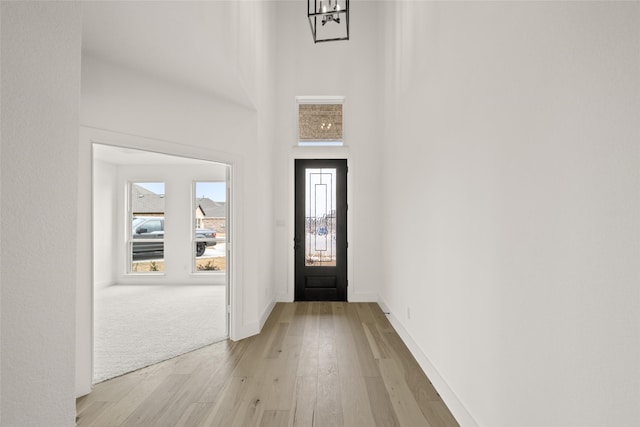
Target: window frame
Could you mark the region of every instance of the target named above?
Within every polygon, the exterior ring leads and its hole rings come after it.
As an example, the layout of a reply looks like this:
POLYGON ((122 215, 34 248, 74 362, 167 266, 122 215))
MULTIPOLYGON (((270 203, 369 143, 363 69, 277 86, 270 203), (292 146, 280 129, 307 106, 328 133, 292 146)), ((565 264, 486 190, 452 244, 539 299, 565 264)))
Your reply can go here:
MULTIPOLYGON (((202 223, 198 224, 200 220, 197 216, 198 205, 197 202, 198 196, 196 186, 200 183, 219 183, 225 186, 226 199, 228 199, 228 195, 229 187, 228 178, 225 178, 225 181, 218 181, 209 179, 201 180, 193 180, 191 187, 192 212, 191 227, 191 273, 198 275, 225 275, 227 268, 223 270, 199 270, 197 267, 197 251, 196 246, 198 242, 207 242, 226 243, 227 237, 223 238, 217 237, 220 230, 216 229, 216 238, 207 238, 197 237, 196 232, 197 228, 204 228, 202 223)), ((229 213, 228 200, 225 201, 225 225, 228 229, 229 213)), ((227 253, 225 253, 225 266, 227 262, 227 253)))
MULTIPOLYGON (((151 183, 158 184, 162 184, 165 191, 160 197, 166 198, 166 182, 163 180, 127 180, 127 206, 125 222, 126 237, 125 235, 126 266, 125 270, 127 275, 157 276, 161 276, 165 274, 166 260, 165 254, 166 234, 166 211, 162 214, 163 222, 162 230, 164 236, 160 239, 156 238, 152 239, 148 238, 144 238, 134 239, 133 220, 134 216, 133 207, 133 185, 146 184, 151 183), (162 243, 163 247, 163 254, 162 259, 163 265, 163 269, 158 271, 138 271, 133 268, 134 263, 133 256, 133 243, 162 243)), ((148 217, 146 215, 140 215, 137 217, 148 217)), ((147 215, 152 218, 154 215, 147 215)))
POLYGON ((345 96, 295 96, 296 106, 296 127, 297 131, 296 136, 297 141, 296 146, 301 147, 340 147, 345 146, 345 118, 346 114, 345 110, 346 98, 345 96), (342 105, 342 136, 341 140, 321 140, 301 141, 300 134, 299 106, 302 104, 338 104, 342 105))

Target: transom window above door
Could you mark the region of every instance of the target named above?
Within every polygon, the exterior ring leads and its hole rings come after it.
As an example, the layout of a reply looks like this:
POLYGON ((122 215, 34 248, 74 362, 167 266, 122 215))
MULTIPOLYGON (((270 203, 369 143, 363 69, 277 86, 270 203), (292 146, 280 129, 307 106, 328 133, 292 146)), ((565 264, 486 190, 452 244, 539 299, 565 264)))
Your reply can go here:
POLYGON ((298 145, 303 146, 343 146, 343 111, 344 97, 297 97, 298 119, 298 145))

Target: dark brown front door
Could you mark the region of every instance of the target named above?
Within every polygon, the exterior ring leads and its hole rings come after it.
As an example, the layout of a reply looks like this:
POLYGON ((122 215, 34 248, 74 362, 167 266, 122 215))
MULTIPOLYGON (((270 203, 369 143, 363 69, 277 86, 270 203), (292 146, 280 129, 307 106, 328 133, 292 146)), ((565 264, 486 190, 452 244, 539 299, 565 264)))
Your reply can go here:
POLYGON ((295 301, 347 301, 347 161, 343 159, 297 159, 295 165, 295 301))

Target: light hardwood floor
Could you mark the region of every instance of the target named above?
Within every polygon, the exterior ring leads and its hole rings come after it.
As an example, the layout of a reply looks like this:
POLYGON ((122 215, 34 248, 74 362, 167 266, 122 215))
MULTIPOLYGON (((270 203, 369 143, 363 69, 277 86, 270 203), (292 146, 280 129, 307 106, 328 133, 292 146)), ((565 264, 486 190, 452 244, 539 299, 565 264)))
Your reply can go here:
POLYGON ((455 420, 377 304, 316 302, 310 303, 280 303, 276 305, 261 334, 241 341, 225 341, 96 385, 90 394, 77 400, 78 426, 258 426, 262 427, 309 426, 379 427, 458 426, 455 420))

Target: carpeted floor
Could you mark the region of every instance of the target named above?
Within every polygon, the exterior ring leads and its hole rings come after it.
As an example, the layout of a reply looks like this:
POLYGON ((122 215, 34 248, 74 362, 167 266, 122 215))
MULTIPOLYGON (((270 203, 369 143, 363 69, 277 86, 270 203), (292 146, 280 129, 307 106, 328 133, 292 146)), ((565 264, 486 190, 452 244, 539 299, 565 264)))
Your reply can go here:
POLYGON ((95 296, 94 327, 94 384, 187 352, 226 338, 227 332, 225 309, 225 287, 213 285, 155 286, 134 286, 117 285, 97 290, 95 296))

